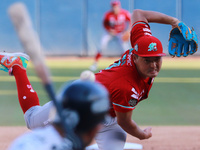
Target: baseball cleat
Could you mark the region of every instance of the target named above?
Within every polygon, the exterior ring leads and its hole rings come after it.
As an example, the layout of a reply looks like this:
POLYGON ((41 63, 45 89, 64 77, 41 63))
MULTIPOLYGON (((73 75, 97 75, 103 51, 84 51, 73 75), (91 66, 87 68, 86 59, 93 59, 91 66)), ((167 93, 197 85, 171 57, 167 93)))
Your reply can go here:
POLYGON ((9 73, 9 75, 12 75, 12 70, 13 66, 17 65, 18 66, 25 70, 26 70, 27 65, 30 58, 29 56, 24 53, 8 53, 0 52, 0 62, 1 66, 0 70, 2 70, 9 73))

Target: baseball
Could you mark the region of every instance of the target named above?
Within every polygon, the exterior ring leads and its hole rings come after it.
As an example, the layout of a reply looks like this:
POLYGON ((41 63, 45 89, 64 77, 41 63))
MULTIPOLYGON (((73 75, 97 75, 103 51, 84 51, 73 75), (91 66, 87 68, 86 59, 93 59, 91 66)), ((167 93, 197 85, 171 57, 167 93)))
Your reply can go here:
POLYGON ((95 81, 95 76, 93 72, 89 70, 86 70, 82 72, 80 76, 81 81, 82 80, 95 81))

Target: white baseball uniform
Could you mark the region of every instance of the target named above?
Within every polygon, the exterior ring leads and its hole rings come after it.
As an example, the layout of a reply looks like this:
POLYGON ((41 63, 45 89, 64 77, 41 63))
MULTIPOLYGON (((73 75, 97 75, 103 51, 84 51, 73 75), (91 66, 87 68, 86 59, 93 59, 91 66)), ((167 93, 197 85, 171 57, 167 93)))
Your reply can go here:
POLYGON ((36 129, 21 136, 14 141, 11 145, 8 150, 72 150, 72 145, 71 141, 60 136, 60 135, 53 126, 50 125, 45 127, 36 129))

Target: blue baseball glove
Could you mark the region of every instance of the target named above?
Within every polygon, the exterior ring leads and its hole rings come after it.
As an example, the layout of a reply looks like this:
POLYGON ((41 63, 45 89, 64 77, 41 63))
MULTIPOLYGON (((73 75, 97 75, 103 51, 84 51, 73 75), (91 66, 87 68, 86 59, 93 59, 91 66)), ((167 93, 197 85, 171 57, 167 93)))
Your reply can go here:
POLYGON ((197 51, 198 47, 198 41, 196 33, 192 27, 192 30, 188 27, 182 22, 180 22, 176 28, 172 29, 170 33, 169 44, 168 50, 170 55, 174 57, 176 56, 179 57, 183 56, 185 57, 189 55, 189 54, 191 55, 195 53, 197 51))

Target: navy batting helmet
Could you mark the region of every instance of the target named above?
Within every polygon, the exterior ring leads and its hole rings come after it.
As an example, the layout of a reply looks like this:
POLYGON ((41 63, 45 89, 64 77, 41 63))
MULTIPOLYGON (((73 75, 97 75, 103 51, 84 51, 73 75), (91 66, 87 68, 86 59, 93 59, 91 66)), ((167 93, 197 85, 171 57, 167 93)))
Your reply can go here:
POLYGON ((85 81, 76 81, 64 87, 63 87, 58 97, 58 101, 60 101, 63 108, 63 113, 65 117, 68 124, 69 125, 73 127, 75 131, 80 132, 86 132, 88 131, 104 120, 106 114, 107 114, 109 107, 109 96, 107 90, 100 84, 95 82, 85 81))

